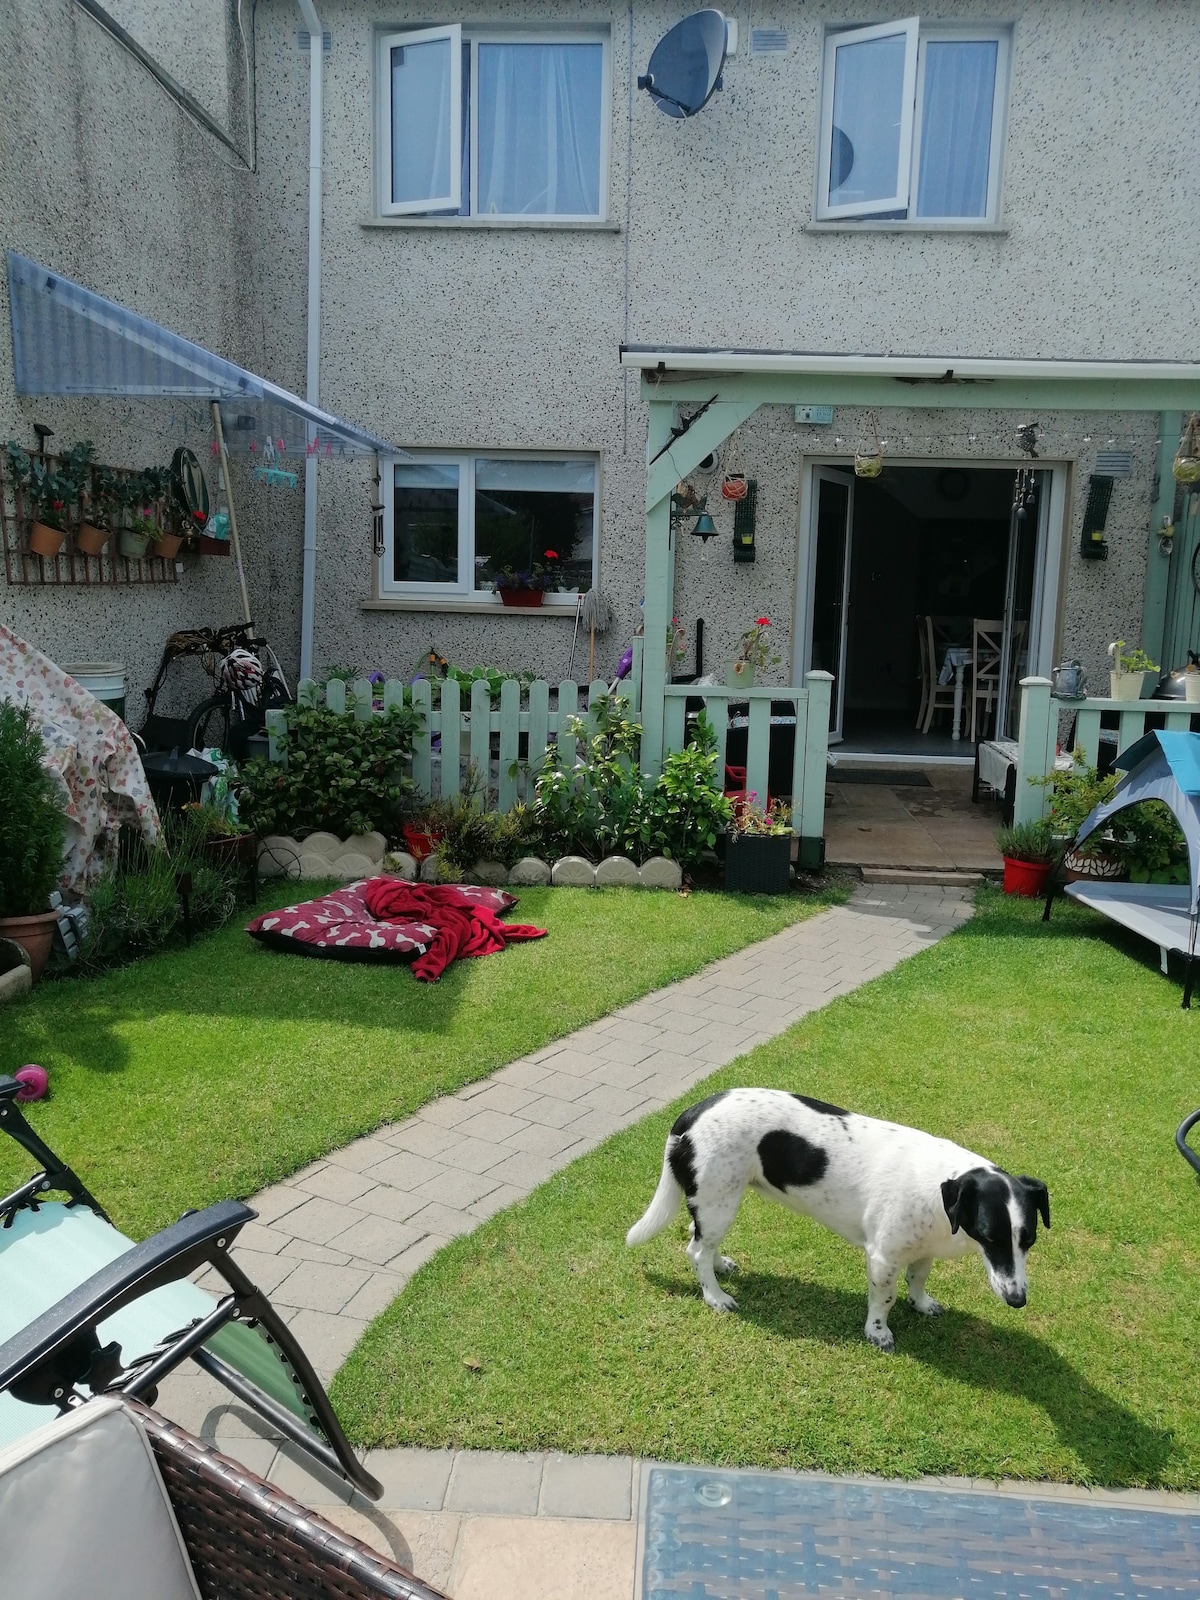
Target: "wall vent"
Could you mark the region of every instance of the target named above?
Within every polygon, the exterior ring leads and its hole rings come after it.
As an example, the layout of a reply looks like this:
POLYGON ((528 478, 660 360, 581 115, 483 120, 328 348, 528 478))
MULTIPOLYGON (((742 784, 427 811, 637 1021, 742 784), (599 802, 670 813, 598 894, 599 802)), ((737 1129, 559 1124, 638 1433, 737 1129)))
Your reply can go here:
POLYGON ((750 40, 750 54, 757 55, 786 52, 788 46, 788 35, 784 28, 756 27, 751 29, 750 40))
POLYGON ((1095 471, 1097 475, 1113 477, 1127 477, 1131 475, 1132 467, 1132 455, 1131 451, 1109 450, 1102 450, 1097 452, 1095 460, 1095 471))
MULTIPOLYGON (((306 54, 310 52, 310 31, 301 29, 297 34, 297 41, 298 49, 306 54)), ((325 30, 322 35, 323 53, 326 57, 331 55, 332 42, 331 31, 325 30)))

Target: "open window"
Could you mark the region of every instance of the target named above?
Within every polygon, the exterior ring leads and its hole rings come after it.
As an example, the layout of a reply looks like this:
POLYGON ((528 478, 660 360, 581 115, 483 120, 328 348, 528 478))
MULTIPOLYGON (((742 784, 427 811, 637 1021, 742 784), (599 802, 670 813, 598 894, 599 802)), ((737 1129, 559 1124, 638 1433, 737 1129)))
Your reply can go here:
POLYGON ((916 17, 885 24, 830 32, 825 45, 817 216, 819 220, 879 219, 916 222, 984 222, 996 220, 1008 71, 1008 31, 921 25, 916 17))
POLYGON ((605 215, 609 132, 609 46, 606 32, 514 33, 474 30, 466 40, 460 25, 384 35, 379 42, 380 168, 380 214, 474 215, 496 219, 595 220, 605 215))

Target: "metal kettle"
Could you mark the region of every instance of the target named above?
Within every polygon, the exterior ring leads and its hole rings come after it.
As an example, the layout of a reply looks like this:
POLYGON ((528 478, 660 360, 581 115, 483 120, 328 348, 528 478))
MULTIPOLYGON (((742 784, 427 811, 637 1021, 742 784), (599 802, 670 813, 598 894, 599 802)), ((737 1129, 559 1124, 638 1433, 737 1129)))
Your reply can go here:
POLYGON ((1052 669, 1052 696, 1064 700, 1078 700, 1086 697, 1087 687, 1087 674, 1080 661, 1076 659, 1060 663, 1052 669))
MULTIPOLYGON (((1187 668, 1164 671, 1151 697, 1157 699, 1182 700, 1186 699, 1185 681, 1187 668)), ((1188 667, 1200 667, 1200 657, 1193 650, 1187 650, 1188 667)))

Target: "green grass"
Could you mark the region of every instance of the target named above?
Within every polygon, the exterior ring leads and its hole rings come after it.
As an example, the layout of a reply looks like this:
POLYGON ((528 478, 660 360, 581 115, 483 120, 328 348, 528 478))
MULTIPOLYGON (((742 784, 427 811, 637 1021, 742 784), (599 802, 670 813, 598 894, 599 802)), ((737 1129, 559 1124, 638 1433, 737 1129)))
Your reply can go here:
MULTIPOLYGON (((523 890, 515 917, 548 928, 550 937, 490 957, 456 963, 436 986, 416 982, 405 967, 322 962, 264 949, 242 932, 243 919, 211 937, 95 979, 47 983, 0 1014, 0 1073, 36 1060, 51 1072, 52 1099, 29 1109, 32 1125, 81 1176, 121 1228, 139 1238, 175 1219, 186 1208, 250 1194, 379 1125, 395 1119, 650 991, 822 908, 829 896, 779 899, 619 890, 523 890)), ((29 1163, 10 1141, 0 1138, 0 1195, 28 1175, 29 1163)), ((285 904, 295 887, 262 897, 261 906, 285 904)))
POLYGON ((1012 1311, 991 1295, 979 1260, 936 1263, 929 1284, 947 1314, 926 1321, 901 1299, 891 1318, 898 1354, 885 1357, 864 1342, 865 1272, 862 1253, 813 1223, 748 1195, 728 1240, 740 1313, 720 1318, 704 1307, 683 1250, 683 1219, 650 1245, 627 1251, 623 1234, 650 1201, 675 1107, 623 1132, 426 1265, 362 1341, 334 1385, 337 1407, 356 1442, 637 1453, 659 1459, 906 1475, 944 1473, 1200 1488, 1197 1334, 1200 1193, 1171 1145, 1175 1125, 1199 1100, 1200 1011, 1181 1012, 1178 985, 1159 976, 1155 953, 1066 904, 1044 929, 1039 906, 984 890, 972 924, 699 1085, 679 1107, 718 1087, 744 1083, 785 1087, 941 1133, 1049 1184, 1053 1225, 1031 1253, 1029 1307, 1012 1311))

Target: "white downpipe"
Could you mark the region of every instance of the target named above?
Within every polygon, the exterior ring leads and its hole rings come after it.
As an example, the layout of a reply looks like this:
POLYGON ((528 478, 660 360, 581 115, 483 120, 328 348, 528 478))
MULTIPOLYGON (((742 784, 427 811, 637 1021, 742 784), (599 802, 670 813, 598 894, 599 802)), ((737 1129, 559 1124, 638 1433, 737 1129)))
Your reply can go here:
MULTIPOLYGON (((323 177, 322 166, 323 125, 323 28, 312 0, 298 0, 298 7, 310 38, 310 124, 306 399, 315 406, 320 404, 321 265, 323 177)), ((313 670, 317 528, 317 456, 314 451, 305 458, 305 485, 300 656, 300 677, 311 677, 313 670)))

